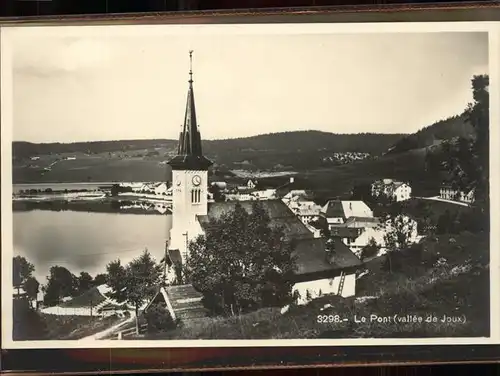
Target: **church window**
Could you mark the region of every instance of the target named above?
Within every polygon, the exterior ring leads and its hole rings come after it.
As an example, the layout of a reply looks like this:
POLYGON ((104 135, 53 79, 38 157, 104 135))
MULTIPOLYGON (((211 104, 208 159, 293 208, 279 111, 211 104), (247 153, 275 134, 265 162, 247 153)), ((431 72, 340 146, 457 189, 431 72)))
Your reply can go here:
POLYGON ((191 199, 192 203, 200 203, 201 201, 201 190, 199 189, 195 189, 191 191, 191 199))

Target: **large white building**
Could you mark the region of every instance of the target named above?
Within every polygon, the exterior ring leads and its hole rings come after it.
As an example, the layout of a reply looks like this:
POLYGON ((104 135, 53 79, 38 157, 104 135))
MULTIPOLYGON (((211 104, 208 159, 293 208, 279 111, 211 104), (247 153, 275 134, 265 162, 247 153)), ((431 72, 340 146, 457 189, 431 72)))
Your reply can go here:
POLYGON ((445 200, 457 201, 466 203, 471 204, 473 203, 475 198, 475 194, 474 190, 470 190, 468 193, 453 188, 447 185, 443 185, 440 189, 440 195, 439 197, 445 200))
POLYGON ((409 183, 394 180, 390 179, 381 179, 383 180, 375 181, 371 186, 371 192, 373 197, 379 197, 384 196, 394 201, 398 202, 407 200, 411 198, 412 189, 409 183))

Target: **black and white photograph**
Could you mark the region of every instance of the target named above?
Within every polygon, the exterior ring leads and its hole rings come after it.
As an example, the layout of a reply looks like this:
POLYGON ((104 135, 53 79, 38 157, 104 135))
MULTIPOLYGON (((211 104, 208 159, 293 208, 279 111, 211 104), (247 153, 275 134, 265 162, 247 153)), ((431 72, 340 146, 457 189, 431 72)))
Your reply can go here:
POLYGON ((254 340, 278 344, 282 340, 327 340, 406 339, 487 338, 491 337, 490 228, 490 55, 488 31, 439 29, 428 24, 426 30, 388 28, 375 32, 319 27, 275 25, 268 33, 263 25, 180 25, 5 28, 2 32, 2 204, 2 263, 12 292, 2 294, 3 333, 13 347, 21 343, 69 343, 144 346, 153 343, 199 340, 254 340))

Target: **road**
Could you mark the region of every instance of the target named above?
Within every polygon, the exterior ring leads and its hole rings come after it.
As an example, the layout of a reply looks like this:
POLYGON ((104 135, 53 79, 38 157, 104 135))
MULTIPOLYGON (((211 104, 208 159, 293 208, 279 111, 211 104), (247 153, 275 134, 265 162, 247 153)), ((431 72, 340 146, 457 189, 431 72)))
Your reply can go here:
POLYGON ((456 201, 443 199, 438 196, 434 196, 436 197, 414 197, 418 199, 428 200, 437 201, 453 204, 466 207, 470 207, 470 204, 463 202, 456 201))
POLYGON ((111 327, 93 335, 80 339, 80 341, 92 340, 99 340, 104 338, 116 332, 121 328, 126 325, 134 321, 136 316, 134 310, 130 310, 130 317, 126 320, 119 323, 111 327))

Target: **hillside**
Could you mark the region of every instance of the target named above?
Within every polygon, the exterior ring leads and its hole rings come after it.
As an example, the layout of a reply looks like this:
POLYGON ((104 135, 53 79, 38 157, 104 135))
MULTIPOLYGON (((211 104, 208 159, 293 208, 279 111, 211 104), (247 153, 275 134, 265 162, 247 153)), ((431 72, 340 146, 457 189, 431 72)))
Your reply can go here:
MULTIPOLYGON (((158 181, 170 178, 170 171, 165 162, 175 153, 177 140, 123 140, 117 141, 37 144, 25 142, 13 142, 13 183, 108 181, 158 181)), ((294 172, 334 166, 345 163, 345 154, 353 155, 351 159, 361 157, 355 153, 361 153, 363 158, 380 155, 404 135, 398 134, 337 134, 314 131, 300 131, 262 135, 245 138, 222 140, 205 140, 203 144, 205 154, 218 165, 218 170, 275 171, 285 171, 294 172)))
POLYGON ((474 129, 466 119, 465 115, 454 116, 444 120, 439 121, 429 126, 428 126, 413 134, 405 136, 390 148, 387 154, 396 154, 413 150, 425 148, 438 144, 444 140, 448 140, 457 137, 472 137, 474 133, 474 129))
MULTIPOLYGON (((405 134, 377 134, 373 133, 351 134, 339 134, 316 131, 292 131, 294 132, 273 133, 241 138, 214 140, 203 140, 204 151, 209 155, 215 156, 228 153, 275 152, 287 152, 329 150, 339 152, 366 152, 372 154, 380 154, 402 137, 405 134)), ((173 152, 177 145, 178 140, 157 139, 149 140, 123 140, 65 143, 34 143, 18 141, 13 143, 13 158, 20 159, 40 155, 68 153, 81 153, 94 154, 124 151, 167 149, 173 152)))

